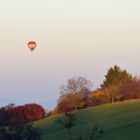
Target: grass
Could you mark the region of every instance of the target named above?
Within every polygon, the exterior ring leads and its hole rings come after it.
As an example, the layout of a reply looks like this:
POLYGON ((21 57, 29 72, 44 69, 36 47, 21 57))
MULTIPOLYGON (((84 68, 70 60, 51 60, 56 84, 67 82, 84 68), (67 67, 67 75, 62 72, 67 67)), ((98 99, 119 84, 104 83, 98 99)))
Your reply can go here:
MULTIPOLYGON (((120 103, 116 104, 100 105, 102 106, 93 107, 75 112, 73 113, 77 116, 77 121, 75 127, 73 127, 72 131, 73 137, 78 137, 76 136, 82 135, 84 138, 84 140, 88 140, 88 137, 90 129, 96 124, 97 125, 104 130, 104 135, 102 139, 103 140, 139 140, 140 138, 140 101, 133 101, 135 102, 120 103)), ((42 139, 45 140, 67 140, 66 130, 62 127, 58 125, 57 126, 55 122, 59 117, 63 117, 63 115, 59 116, 56 116, 47 118, 43 120, 39 121, 34 124, 41 131, 42 139)))

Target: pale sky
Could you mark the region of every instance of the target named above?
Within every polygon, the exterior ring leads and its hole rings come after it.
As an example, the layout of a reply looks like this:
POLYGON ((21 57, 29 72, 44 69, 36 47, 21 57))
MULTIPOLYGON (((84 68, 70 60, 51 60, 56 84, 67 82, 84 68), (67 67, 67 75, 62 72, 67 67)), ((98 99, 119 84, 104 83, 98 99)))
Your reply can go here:
POLYGON ((97 88, 102 82, 108 68, 116 64, 123 68, 124 68, 134 75, 140 75, 139 67, 140 63, 140 0, 10 0, 0 0, 0 105, 5 105, 9 103, 13 103, 20 104, 36 102, 47 108, 51 109, 55 107, 59 94, 59 87, 69 78, 78 76, 82 76, 87 78, 93 82, 93 89, 97 88), (27 47, 27 42, 34 39, 38 45, 34 53, 30 53, 27 47))

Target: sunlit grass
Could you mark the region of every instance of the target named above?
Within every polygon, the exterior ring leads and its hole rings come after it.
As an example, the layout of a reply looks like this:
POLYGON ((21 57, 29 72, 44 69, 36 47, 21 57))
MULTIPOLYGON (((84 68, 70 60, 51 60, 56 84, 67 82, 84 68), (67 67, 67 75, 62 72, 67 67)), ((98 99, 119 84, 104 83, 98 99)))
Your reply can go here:
MULTIPOLYGON (((136 140, 140 138, 140 101, 136 101, 132 102, 124 103, 105 105, 99 106, 86 109, 75 112, 75 114, 77 117, 77 121, 75 126, 72 130, 73 137, 75 137, 81 135, 87 140, 88 132, 95 124, 104 129, 105 133, 104 134, 103 140, 136 140)), ((63 117, 63 115, 61 116, 51 117, 40 121, 35 123, 35 126, 39 128, 42 134, 42 136, 43 140, 67 140, 66 131, 61 126, 57 125, 56 124, 55 122, 58 117, 63 117)))

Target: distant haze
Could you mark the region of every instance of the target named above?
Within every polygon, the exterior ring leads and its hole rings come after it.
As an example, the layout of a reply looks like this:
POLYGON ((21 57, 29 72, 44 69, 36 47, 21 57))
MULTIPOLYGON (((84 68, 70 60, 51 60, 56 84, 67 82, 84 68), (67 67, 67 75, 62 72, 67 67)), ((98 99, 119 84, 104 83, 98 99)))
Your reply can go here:
POLYGON ((47 108, 51 109, 55 107, 59 96, 59 87, 69 78, 79 76, 85 77, 93 82, 93 89, 96 89, 103 81, 108 68, 116 64, 121 67, 126 69, 134 75, 140 75, 140 1, 138 0, 10 0, 0 0, 0 105, 5 105, 9 103, 13 103, 20 104, 36 102, 47 108), (37 43, 37 48, 32 54, 27 47, 27 42, 34 39, 37 43))

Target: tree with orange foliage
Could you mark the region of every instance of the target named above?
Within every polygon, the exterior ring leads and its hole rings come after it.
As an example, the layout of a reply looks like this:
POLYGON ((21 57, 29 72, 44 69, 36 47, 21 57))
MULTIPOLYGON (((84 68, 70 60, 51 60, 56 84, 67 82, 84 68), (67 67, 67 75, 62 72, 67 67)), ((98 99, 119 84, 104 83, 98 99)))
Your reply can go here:
POLYGON ((33 122, 44 118, 45 116, 45 112, 43 108, 41 108, 43 107, 37 104, 24 104, 26 105, 19 106, 13 107, 15 108, 9 109, 9 110, 11 121, 13 121, 13 122, 17 121, 17 118, 19 121, 32 122, 33 122))

